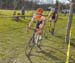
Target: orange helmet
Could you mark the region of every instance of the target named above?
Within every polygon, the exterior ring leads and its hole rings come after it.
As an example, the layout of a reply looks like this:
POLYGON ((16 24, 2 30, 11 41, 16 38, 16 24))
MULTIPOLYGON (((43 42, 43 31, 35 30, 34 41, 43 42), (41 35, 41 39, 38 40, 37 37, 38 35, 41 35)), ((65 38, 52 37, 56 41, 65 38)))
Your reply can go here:
POLYGON ((36 12, 38 14, 42 14, 43 13, 43 9, 42 8, 38 8, 36 12))

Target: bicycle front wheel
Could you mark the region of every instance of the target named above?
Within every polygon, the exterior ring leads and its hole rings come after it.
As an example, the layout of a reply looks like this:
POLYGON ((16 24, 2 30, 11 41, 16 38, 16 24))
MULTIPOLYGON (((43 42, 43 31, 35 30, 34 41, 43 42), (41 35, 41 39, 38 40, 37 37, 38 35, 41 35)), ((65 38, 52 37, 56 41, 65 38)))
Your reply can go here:
POLYGON ((34 38, 32 37, 26 45, 25 49, 25 53, 26 55, 30 55, 33 48, 35 44, 34 42, 34 38))

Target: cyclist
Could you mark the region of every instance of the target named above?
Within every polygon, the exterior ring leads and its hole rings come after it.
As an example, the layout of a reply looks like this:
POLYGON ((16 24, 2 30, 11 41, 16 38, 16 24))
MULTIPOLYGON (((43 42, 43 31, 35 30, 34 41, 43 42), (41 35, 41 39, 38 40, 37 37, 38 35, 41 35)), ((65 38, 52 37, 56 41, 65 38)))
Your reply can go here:
POLYGON ((57 19, 58 15, 55 9, 53 10, 51 10, 48 16, 48 17, 50 21, 51 31, 50 29, 51 34, 54 34, 55 26, 57 19))
POLYGON ((29 27, 28 28, 30 29, 32 25, 33 22, 36 21, 35 34, 35 39, 36 37, 35 41, 36 45, 39 39, 40 41, 42 38, 43 26, 44 28, 45 22, 45 16, 43 14, 43 9, 42 8, 38 8, 36 11, 36 12, 33 16, 29 24, 29 27))
POLYGON ((21 12, 22 18, 26 19, 25 18, 25 15, 24 17, 25 11, 25 7, 22 7, 21 12))
POLYGON ((21 17, 20 18, 20 13, 17 13, 16 17, 15 15, 15 21, 18 22, 19 21, 21 17))

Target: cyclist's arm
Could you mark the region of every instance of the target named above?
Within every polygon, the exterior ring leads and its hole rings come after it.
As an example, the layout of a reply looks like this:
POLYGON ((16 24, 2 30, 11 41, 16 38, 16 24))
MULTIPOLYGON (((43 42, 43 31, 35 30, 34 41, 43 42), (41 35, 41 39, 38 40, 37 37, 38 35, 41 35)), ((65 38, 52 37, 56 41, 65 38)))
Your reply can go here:
POLYGON ((48 19, 49 18, 52 16, 52 12, 50 11, 48 15, 48 19))
POLYGON ((35 16, 33 16, 29 24, 29 27, 31 27, 33 22, 34 22, 35 16))
POLYGON ((47 18, 47 21, 51 21, 52 12, 50 12, 47 18))

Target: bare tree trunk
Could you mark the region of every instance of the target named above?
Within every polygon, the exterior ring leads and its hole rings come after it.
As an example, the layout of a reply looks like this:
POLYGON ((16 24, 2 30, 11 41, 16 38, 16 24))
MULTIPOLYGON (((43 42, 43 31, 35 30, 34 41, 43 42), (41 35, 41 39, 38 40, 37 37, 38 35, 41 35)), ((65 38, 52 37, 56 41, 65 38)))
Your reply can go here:
POLYGON ((32 0, 32 14, 36 13, 35 12, 34 9, 35 3, 33 1, 35 0, 32 0))
POLYGON ((2 0, 0 0, 0 9, 2 9, 2 0))
POLYGON ((70 3, 70 10, 68 22, 67 27, 66 33, 65 42, 67 42, 68 44, 70 37, 70 31, 72 22, 73 12, 73 4, 72 4, 74 0, 71 0, 70 3))
POLYGON ((16 10, 17 4, 17 0, 14 0, 13 5, 14 3, 14 7, 13 10, 16 10))

